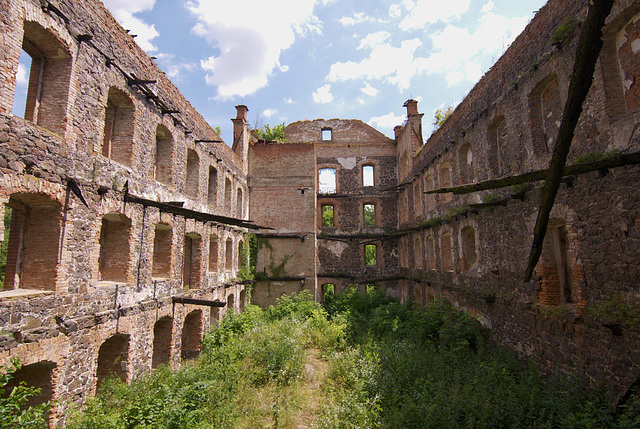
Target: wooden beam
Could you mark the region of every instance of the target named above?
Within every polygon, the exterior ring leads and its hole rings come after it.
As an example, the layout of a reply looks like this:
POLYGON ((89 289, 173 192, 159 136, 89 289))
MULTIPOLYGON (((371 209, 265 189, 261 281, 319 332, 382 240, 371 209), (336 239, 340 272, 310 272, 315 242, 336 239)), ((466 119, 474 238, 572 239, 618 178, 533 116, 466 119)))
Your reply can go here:
POLYGON ((225 307, 227 303, 226 302, 218 301, 207 300, 197 299, 178 297, 172 297, 172 303, 186 304, 199 305, 213 307, 225 307))

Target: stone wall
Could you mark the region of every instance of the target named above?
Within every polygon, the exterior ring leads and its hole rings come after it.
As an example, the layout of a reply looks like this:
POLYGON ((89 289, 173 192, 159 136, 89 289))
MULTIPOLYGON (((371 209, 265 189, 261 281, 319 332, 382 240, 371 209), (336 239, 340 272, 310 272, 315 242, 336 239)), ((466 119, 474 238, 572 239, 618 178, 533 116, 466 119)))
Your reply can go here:
MULTIPOLYGON (((418 114, 408 103, 408 125, 396 129, 400 165, 398 221, 405 234, 399 241, 401 275, 406 279, 398 282, 400 297, 426 303, 442 294, 489 325, 502 341, 538 359, 550 368, 566 371, 574 370, 596 381, 606 381, 621 394, 640 377, 640 329, 626 314, 637 310, 640 298, 637 293, 640 235, 640 194, 634 184, 639 180, 640 170, 635 164, 566 177, 557 196, 541 258, 531 282, 523 282, 540 200, 541 182, 462 194, 425 194, 431 189, 512 176, 547 167, 554 146, 571 75, 579 32, 587 11, 586 2, 551 0, 542 8, 520 36, 456 109, 450 118, 412 155, 411 124, 418 114), (572 19, 577 25, 556 44, 551 39, 559 25, 572 19)), ((604 29, 605 43, 569 154, 569 165, 599 156, 638 152, 639 145, 635 71, 640 64, 636 27, 640 1, 617 1, 604 29)))
MULTIPOLYGON (((33 0, 0 1, 0 24, 3 43, 0 49, 0 73, 3 83, 0 92, 0 214, 8 211, 2 237, 9 247, 5 286, 0 292, 0 365, 17 356, 26 368, 51 367, 38 382, 48 387, 48 399, 58 400, 51 423, 62 423, 62 416, 71 403, 81 404, 90 395, 116 355, 121 356, 118 373, 127 380, 152 369, 154 344, 163 349, 162 361, 178 367, 183 357, 192 357, 199 349, 200 336, 214 320, 222 317, 226 308, 173 304, 172 297, 191 297, 230 304, 227 311, 240 311, 247 302, 243 284, 235 281, 240 263, 238 249, 250 224, 243 221, 248 215, 246 162, 230 149, 108 13, 101 3, 87 0, 50 3, 33 0), (11 114, 21 47, 33 58, 25 118, 11 114), (169 344, 154 340, 154 333, 171 338, 169 344), (155 329, 156 322, 164 317, 163 329, 155 329)), ((34 372, 25 370, 25 379, 31 379, 34 372)))

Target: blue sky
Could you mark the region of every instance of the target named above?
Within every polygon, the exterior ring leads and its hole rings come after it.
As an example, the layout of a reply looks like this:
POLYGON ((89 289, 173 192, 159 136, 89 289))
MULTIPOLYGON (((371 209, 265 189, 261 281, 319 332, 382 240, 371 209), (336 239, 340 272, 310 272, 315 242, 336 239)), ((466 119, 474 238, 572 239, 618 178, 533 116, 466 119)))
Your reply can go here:
POLYGON ((402 123, 405 116, 404 101, 411 98, 419 99, 419 110, 424 113, 425 135, 429 134, 435 109, 458 103, 499 57, 526 25, 546 0, 247 0, 237 2, 210 0, 104 0, 105 4, 120 23, 138 37, 134 40, 150 55, 155 56, 160 67, 212 126, 221 126, 223 139, 230 143, 232 128, 230 118, 235 117, 235 104, 246 104, 249 109, 249 121, 256 125, 287 123, 299 120, 323 118, 361 119, 391 137, 394 126, 402 123))

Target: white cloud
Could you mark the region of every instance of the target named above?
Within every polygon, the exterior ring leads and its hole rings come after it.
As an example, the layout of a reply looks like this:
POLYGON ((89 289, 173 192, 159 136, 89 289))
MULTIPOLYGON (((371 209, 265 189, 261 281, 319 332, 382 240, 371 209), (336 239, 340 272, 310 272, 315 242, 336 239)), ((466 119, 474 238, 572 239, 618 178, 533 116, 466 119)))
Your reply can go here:
POLYGON ((368 82, 365 82, 365 87, 360 89, 363 94, 374 97, 379 93, 379 90, 370 85, 368 82))
POLYGON ((321 34, 323 24, 312 14, 314 7, 320 0, 300 0, 293 2, 286 0, 274 0, 267 2, 263 0, 245 0, 242 4, 241 11, 236 3, 225 1, 193 0, 186 3, 186 8, 196 16, 197 22, 192 31, 220 51, 201 61, 201 66, 206 72, 206 84, 217 87, 217 99, 226 99, 236 96, 246 96, 267 85, 268 79, 275 71, 288 71, 288 66, 280 64, 280 54, 294 43, 296 39, 312 33, 321 34))
POLYGON ((372 117, 368 122, 368 124, 378 129, 388 131, 392 130, 395 126, 403 124, 407 116, 396 116, 393 111, 385 115, 376 117, 372 117))
POLYGON ((377 46, 382 44, 387 41, 390 37, 389 33, 385 31, 378 32, 369 34, 362 39, 357 49, 364 49, 368 48, 373 49, 377 46))
POLYGON ((198 64, 176 60, 175 55, 163 53, 160 53, 156 55, 158 63, 161 65, 162 70, 164 70, 169 78, 174 82, 181 82, 185 80, 186 75, 195 71, 198 69, 198 64))
POLYGON ((463 14, 468 11, 470 4, 470 0, 449 0, 445 1, 419 0, 412 1, 403 1, 402 4, 406 10, 406 15, 400 22, 399 27, 403 30, 423 29, 427 24, 435 23, 439 21, 448 22, 455 18, 459 18, 463 14))
POLYGON ((141 48, 147 52, 153 52, 158 49, 152 42, 154 38, 160 36, 155 27, 134 16, 137 13, 152 10, 156 0, 138 0, 134 1, 128 0, 102 0, 116 20, 120 23, 123 28, 130 30, 130 34, 138 35, 135 40, 141 48))
POLYGON ((284 104, 293 104, 295 103, 293 99, 290 97, 282 100, 286 103, 284 104))
POLYGON ((27 69, 25 65, 19 62, 16 77, 16 84, 19 86, 27 85, 28 81, 28 74, 27 69))
POLYGON ((262 114, 264 117, 269 118, 279 113, 277 109, 273 109, 269 108, 263 111, 262 114))
POLYGON ((508 18, 488 11, 479 18, 479 26, 474 32, 470 32, 468 28, 464 28, 453 25, 449 25, 442 30, 431 34, 431 38, 435 52, 429 56, 426 66, 429 73, 444 74, 449 85, 454 85, 464 81, 476 82, 483 76, 482 65, 483 60, 492 56, 499 57, 509 45, 525 27, 528 21, 528 17, 508 18))
POLYGON ((312 95, 314 102, 320 104, 328 103, 333 101, 333 96, 330 91, 331 91, 331 84, 326 84, 315 91, 312 95))
POLYGON ((389 8, 389 16, 392 18, 397 18, 401 17, 401 9, 399 4, 392 4, 389 8))
POLYGON ((337 20, 343 25, 346 26, 353 26, 358 24, 369 23, 377 23, 384 22, 383 20, 368 16, 361 12, 357 13, 354 13, 354 15, 350 17, 343 17, 337 20))
POLYGON ((400 47, 393 46, 389 43, 381 43, 376 45, 369 43, 381 33, 374 33, 374 35, 367 35, 360 46, 372 48, 369 57, 359 62, 350 61, 334 63, 331 67, 327 79, 332 82, 343 81, 353 79, 359 79, 380 80, 397 86, 401 90, 405 90, 409 87, 411 79, 414 75, 424 72, 426 65, 426 59, 415 57, 415 52, 423 44, 418 38, 402 41, 400 47))
POLYGON ((489 0, 489 2, 483 6, 482 10, 481 8, 481 13, 483 13, 483 14, 491 11, 494 9, 495 5, 493 1, 494 0, 489 0))

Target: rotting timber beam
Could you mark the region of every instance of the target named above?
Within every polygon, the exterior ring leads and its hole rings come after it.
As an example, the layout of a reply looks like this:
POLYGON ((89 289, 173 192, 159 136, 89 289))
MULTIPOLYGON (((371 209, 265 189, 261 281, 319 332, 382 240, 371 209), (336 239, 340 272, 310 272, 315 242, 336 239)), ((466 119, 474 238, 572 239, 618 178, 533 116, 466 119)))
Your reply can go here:
MULTIPOLYGON (((538 181, 545 180, 549 173, 549 169, 528 172, 519 175, 483 181, 476 183, 430 190, 423 193, 428 194, 432 194, 451 193, 459 195, 492 189, 496 189, 538 181)), ((640 164, 640 152, 620 155, 595 161, 571 165, 564 168, 563 177, 630 165, 640 164)))
POLYGON ((544 187, 542 191, 540 207, 534 230, 534 236, 524 281, 529 281, 538 262, 542 251, 543 241, 546 234, 549 218, 565 168, 567 158, 577 124, 582 112, 582 105, 592 85, 595 68, 603 43, 602 36, 602 29, 613 5, 614 0, 591 0, 588 13, 578 44, 573 72, 571 78, 563 116, 544 187))
POLYGON ((169 203, 164 203, 143 198, 132 195, 125 191, 124 200, 127 203, 134 203, 158 208, 161 212, 165 212, 179 215, 198 220, 207 221, 211 221, 226 225, 242 227, 256 230, 265 229, 270 229, 272 228, 255 225, 250 221, 247 221, 240 219, 223 216, 200 212, 188 209, 169 203))
POLYGON ((226 306, 227 303, 222 301, 217 301, 197 299, 189 298, 177 297, 173 296, 172 301, 173 303, 199 305, 213 307, 217 307, 221 308, 226 306))

